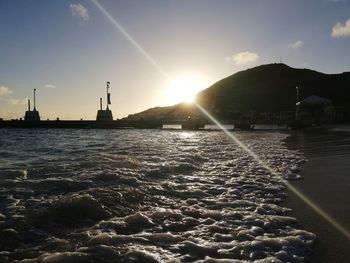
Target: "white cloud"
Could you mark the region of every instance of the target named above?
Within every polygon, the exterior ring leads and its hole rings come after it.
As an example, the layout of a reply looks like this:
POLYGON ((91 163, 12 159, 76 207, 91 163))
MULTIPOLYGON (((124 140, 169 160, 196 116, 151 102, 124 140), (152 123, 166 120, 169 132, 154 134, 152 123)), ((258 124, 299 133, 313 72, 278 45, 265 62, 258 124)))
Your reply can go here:
POLYGON ((226 61, 234 65, 240 66, 255 62, 259 59, 259 55, 258 54, 253 52, 246 51, 244 52, 236 53, 230 57, 226 57, 226 61))
POLYGON ((343 24, 339 22, 337 23, 333 26, 331 36, 335 38, 338 37, 350 37, 350 19, 343 24))
POLYGON ((46 84, 42 87, 49 89, 54 89, 57 87, 55 85, 51 84, 46 84))
POLYGON ((296 49, 300 48, 304 46, 304 42, 300 40, 297 41, 293 43, 288 45, 288 47, 295 49, 296 49))
POLYGON ((5 86, 0 86, 0 96, 12 94, 13 92, 12 90, 5 86))
POLYGON ((89 14, 88 10, 81 4, 79 3, 75 4, 70 4, 70 9, 73 16, 76 16, 83 21, 85 21, 89 20, 89 14))

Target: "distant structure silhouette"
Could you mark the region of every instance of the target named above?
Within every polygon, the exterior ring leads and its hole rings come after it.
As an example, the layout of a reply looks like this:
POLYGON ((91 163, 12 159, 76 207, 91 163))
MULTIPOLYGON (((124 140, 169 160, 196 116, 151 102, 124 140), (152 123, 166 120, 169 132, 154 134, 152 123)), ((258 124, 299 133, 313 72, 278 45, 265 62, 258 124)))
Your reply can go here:
POLYGON ((39 113, 36 109, 36 89, 34 89, 34 107, 32 111, 30 108, 30 99, 28 99, 28 109, 25 113, 24 121, 40 121, 40 117, 39 113))
POLYGON ((110 82, 108 80, 107 82, 107 105, 106 110, 103 110, 102 107, 102 98, 100 98, 100 110, 98 110, 97 114, 96 121, 113 121, 113 117, 112 112, 109 108, 109 106, 111 103, 111 97, 109 91, 110 86, 110 82))

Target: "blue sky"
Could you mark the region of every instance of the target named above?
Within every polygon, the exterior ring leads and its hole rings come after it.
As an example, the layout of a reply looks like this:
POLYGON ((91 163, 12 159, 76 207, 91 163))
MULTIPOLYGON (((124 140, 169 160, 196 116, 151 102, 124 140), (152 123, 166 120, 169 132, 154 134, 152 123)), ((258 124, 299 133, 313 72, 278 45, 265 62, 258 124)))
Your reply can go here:
POLYGON ((182 89, 170 84, 174 80, 194 80, 204 88, 217 81, 240 70, 263 64, 279 62, 280 58, 288 65, 300 68, 309 68, 328 73, 336 73, 350 70, 350 0, 292 0, 288 1, 272 0, 130 0, 126 1, 102 0, 97 1, 137 44, 139 49, 121 32, 91 0, 70 1, 26 0, 0 0, 0 118, 18 118, 23 116, 26 109, 26 98, 31 97, 33 88, 38 88, 38 105, 42 118, 81 119, 95 119, 100 97, 105 96, 105 81, 111 81, 112 104, 113 116, 118 118, 155 106, 170 104, 178 99, 175 93, 182 89))

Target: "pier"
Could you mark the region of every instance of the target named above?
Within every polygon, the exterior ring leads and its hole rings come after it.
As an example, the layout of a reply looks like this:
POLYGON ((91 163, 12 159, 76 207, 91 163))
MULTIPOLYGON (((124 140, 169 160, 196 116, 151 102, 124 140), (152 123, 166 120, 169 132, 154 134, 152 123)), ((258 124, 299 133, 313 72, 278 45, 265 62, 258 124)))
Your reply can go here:
MULTIPOLYGON (((58 118, 55 120, 41 120, 39 112, 36 107, 36 88, 33 93, 34 107, 31 111, 31 102, 28 98, 28 109, 25 113, 24 119, 4 120, 0 118, 0 128, 33 128, 76 129, 160 129, 166 126, 173 125, 185 130, 207 130, 206 125, 210 125, 213 123, 203 115, 192 119, 190 115, 185 119, 160 119, 154 120, 146 119, 130 119, 126 118, 118 120, 113 120, 113 114, 109 107, 111 104, 110 82, 106 81, 106 107, 104 110, 102 98, 100 98, 100 107, 97 112, 96 120, 61 120, 58 118)), ((297 107, 296 111, 281 111, 277 113, 265 112, 258 112, 252 111, 233 114, 230 119, 223 120, 219 118, 221 124, 230 126, 235 130, 254 130, 256 125, 274 125, 282 127, 288 127, 292 129, 304 128, 309 127, 314 125, 315 121, 305 119, 301 120, 300 116, 302 113, 299 108, 298 95, 297 96, 297 107)))
MULTIPOLYGON (((212 123, 208 121, 196 121, 194 120, 189 122, 188 120, 166 121, 137 120, 127 121, 129 120, 114 120, 110 121, 96 120, 50 120, 28 121, 19 119, 14 120, 0 120, 0 128, 25 128, 68 129, 161 129, 165 126, 177 126, 181 129, 188 130, 206 130, 206 125, 212 125, 212 123)), ((222 124, 234 127, 235 130, 253 130, 258 125, 274 125, 282 127, 287 127, 291 122, 278 123, 274 122, 263 122, 259 121, 251 122, 234 121, 230 122, 223 122, 222 124)))

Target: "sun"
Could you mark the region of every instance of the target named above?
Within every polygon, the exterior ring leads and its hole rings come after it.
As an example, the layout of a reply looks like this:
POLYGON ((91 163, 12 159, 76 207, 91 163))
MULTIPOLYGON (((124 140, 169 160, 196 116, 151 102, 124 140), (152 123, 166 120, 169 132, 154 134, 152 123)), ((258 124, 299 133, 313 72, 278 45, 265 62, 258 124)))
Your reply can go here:
POLYGON ((204 80, 198 77, 192 76, 186 76, 184 77, 180 77, 173 80, 169 85, 166 90, 164 98, 164 105, 170 105, 183 102, 190 103, 194 103, 195 99, 198 92, 206 88, 207 86, 204 80))

